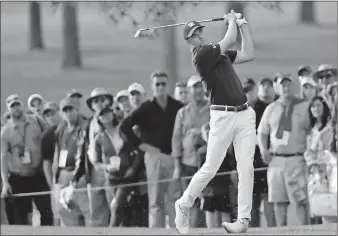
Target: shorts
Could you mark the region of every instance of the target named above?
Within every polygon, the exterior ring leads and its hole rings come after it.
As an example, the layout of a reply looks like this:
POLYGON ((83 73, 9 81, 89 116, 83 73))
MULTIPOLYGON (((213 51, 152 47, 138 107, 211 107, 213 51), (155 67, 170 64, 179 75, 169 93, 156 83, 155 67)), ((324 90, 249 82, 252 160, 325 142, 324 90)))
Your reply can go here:
POLYGON ((274 157, 269 165, 267 174, 268 182, 268 200, 275 203, 282 202, 287 202, 298 203, 303 201, 307 199, 307 169, 304 158, 301 156, 297 156, 295 157, 274 157))
POLYGON ((200 202, 201 205, 200 206, 201 210, 211 212, 217 211, 225 213, 231 213, 232 211, 232 207, 230 201, 229 195, 228 194, 224 196, 211 196, 203 197, 200 202))

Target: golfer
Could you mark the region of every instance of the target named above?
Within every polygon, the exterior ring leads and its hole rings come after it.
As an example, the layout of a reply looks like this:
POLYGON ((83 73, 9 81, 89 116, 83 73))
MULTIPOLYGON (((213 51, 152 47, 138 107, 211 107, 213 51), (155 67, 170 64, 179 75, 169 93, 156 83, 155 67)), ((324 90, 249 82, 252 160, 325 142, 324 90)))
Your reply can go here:
POLYGON ((222 224, 228 233, 242 233, 247 231, 251 215, 254 173, 253 160, 256 143, 256 135, 255 126, 256 120, 254 111, 249 105, 241 84, 232 64, 244 63, 254 59, 252 39, 249 30, 248 23, 245 18, 239 17, 237 19, 235 12, 232 11, 224 16, 224 21, 229 21, 228 29, 223 39, 218 44, 206 44, 203 34, 203 26, 195 21, 187 23, 184 28, 184 39, 192 48, 192 58, 195 69, 204 82, 211 96, 210 119, 210 130, 208 143, 206 160, 204 164, 194 176, 183 195, 175 204, 176 217, 175 222, 177 230, 182 234, 187 234, 189 231, 189 210, 193 205, 196 199, 209 182, 215 175, 221 164, 230 144, 233 143, 236 157, 239 182, 238 187, 238 220, 233 223, 222 222, 222 224), (236 41, 237 33, 237 24, 239 27, 242 38, 241 51, 229 50, 230 46, 236 41))

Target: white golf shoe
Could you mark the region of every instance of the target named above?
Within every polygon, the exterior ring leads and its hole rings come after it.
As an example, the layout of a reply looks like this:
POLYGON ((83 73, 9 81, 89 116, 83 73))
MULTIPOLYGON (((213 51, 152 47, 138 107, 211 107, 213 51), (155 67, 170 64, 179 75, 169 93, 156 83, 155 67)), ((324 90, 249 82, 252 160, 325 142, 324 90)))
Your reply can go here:
POLYGON ((181 234, 188 234, 189 232, 189 221, 190 215, 189 217, 189 212, 181 208, 177 200, 175 203, 175 214, 176 212, 175 222, 176 228, 180 235, 181 234))
POLYGON ((222 222, 222 225, 227 232, 230 233, 246 233, 248 229, 249 225, 249 220, 247 219, 238 219, 238 220, 232 223, 224 222, 222 222))

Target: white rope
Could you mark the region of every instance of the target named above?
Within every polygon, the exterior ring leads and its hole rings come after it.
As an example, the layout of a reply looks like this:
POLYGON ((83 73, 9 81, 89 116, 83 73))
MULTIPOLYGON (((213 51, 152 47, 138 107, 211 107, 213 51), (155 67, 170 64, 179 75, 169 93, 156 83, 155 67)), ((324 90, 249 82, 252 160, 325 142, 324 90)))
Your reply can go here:
MULTIPOLYGON (((149 184, 164 183, 170 182, 177 181, 176 179, 165 179, 154 181, 137 182, 133 183, 123 184, 111 186, 105 186, 95 187, 91 186, 91 191, 95 191, 104 190, 112 188, 125 187, 132 187, 145 185, 149 184)), ((12 194, 6 197, 20 197, 35 196, 48 195, 53 193, 55 191, 42 191, 40 192, 20 193, 16 194, 12 194)), ((237 173, 236 169, 235 171, 220 172, 215 175, 218 176, 229 175, 233 173, 237 173)), ((84 192, 88 191, 86 186, 86 188, 78 188, 73 191, 77 192, 84 192)), ((266 167, 261 167, 263 168, 258 168, 254 169, 254 172, 263 171, 269 169, 266 167)), ((185 180, 192 179, 193 176, 185 176, 187 177, 182 177, 177 180, 185 180)))

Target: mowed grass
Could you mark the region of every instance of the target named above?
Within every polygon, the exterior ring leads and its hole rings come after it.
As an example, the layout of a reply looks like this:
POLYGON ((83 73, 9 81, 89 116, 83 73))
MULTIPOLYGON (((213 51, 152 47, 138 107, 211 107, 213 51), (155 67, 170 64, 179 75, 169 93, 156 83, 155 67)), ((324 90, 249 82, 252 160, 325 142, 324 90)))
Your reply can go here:
MULTIPOLYGON (((61 66, 62 50, 62 38, 61 11, 51 14, 50 4, 43 3, 42 14, 43 36, 46 50, 31 52, 27 50, 28 46, 28 12, 27 3, 1 3, 1 102, 3 111, 5 98, 12 93, 18 93, 26 100, 31 93, 40 93, 48 100, 59 100, 65 95, 66 91, 72 88, 77 88, 87 96, 94 87, 103 86, 114 94, 121 89, 125 88, 133 82, 141 82, 149 92, 149 75, 155 68, 160 69, 164 68, 165 56, 161 38, 153 40, 141 39, 133 39, 134 30, 127 21, 116 26, 106 19, 95 3, 82 3, 79 10, 80 45, 84 68, 80 70, 62 70, 61 66)), ((336 3, 317 3, 317 17, 321 25, 309 26, 296 24, 298 3, 281 3, 284 13, 269 11, 261 7, 249 7, 247 11, 256 45, 256 60, 246 64, 235 66, 240 78, 251 77, 258 79, 272 74, 279 71, 287 71, 295 74, 296 68, 301 64, 307 64, 316 67, 321 63, 337 64, 337 24, 336 20, 337 12, 336 3)), ((199 8, 182 10, 178 21, 210 18, 223 15, 224 3, 201 3, 199 8)), ((182 39, 182 28, 178 27, 176 32, 177 42, 178 68, 179 80, 187 80, 194 71, 192 67, 189 49, 182 39)), ((216 41, 222 37, 223 31, 223 23, 209 23, 206 32, 211 41, 216 41)), ((155 23, 148 22, 144 26, 154 25, 155 23)))

